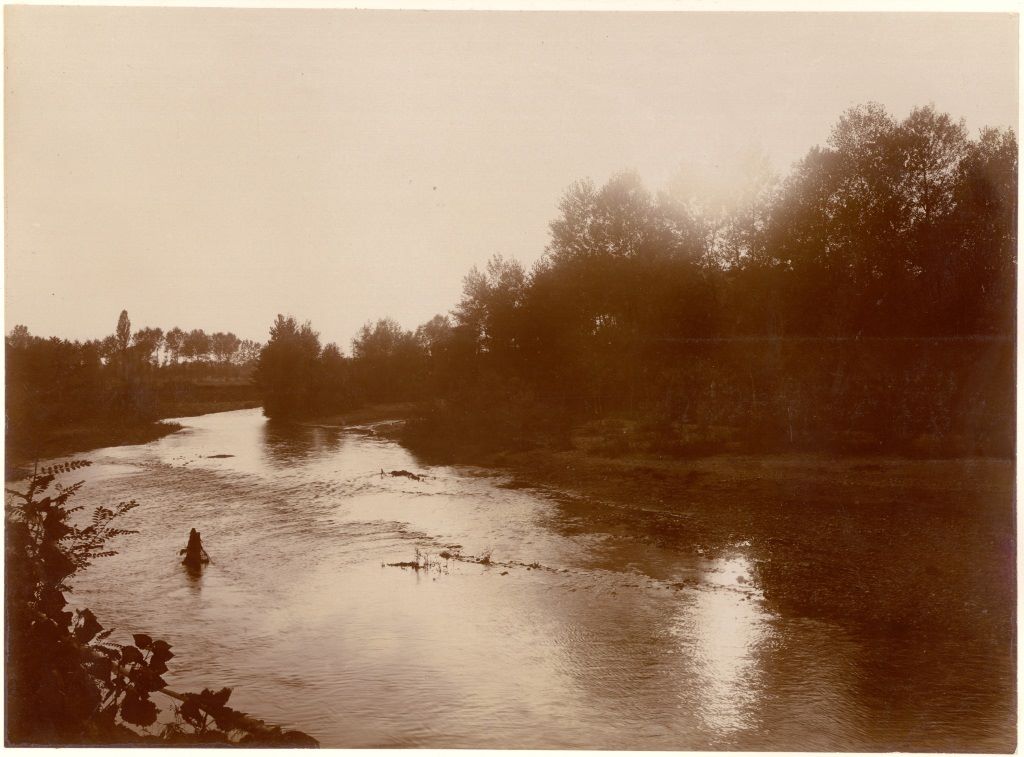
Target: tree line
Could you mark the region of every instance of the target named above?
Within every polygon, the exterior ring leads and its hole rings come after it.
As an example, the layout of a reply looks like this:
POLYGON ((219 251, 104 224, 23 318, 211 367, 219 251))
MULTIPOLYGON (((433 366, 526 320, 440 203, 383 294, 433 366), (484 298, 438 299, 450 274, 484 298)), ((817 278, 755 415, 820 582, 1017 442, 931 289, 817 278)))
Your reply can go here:
MULTIPOLYGON (((183 330, 177 327, 165 331, 158 327, 145 327, 133 333, 127 311, 122 311, 115 332, 103 338, 81 342, 61 341, 80 350, 87 351, 104 364, 122 360, 129 354, 132 360, 157 367, 177 365, 183 363, 207 363, 242 366, 253 363, 258 357, 262 345, 252 340, 243 340, 231 332, 216 332, 208 335, 203 329, 183 330)), ((20 350, 37 349, 41 341, 53 341, 31 335, 27 327, 19 324, 13 327, 7 337, 8 345, 20 350)))
POLYGON ((498 256, 465 277, 462 297, 452 310, 408 331, 389 318, 362 327, 346 359, 334 345, 321 355, 312 327, 279 318, 258 363, 268 416, 286 416, 366 402, 431 400, 434 406, 422 428, 424 437, 496 444, 566 443, 572 427, 613 415, 634 421, 649 449, 677 453, 724 448, 795 448, 917 451, 932 453, 1007 453, 1013 448, 1017 142, 1014 131, 986 128, 971 137, 964 124, 930 106, 916 108, 901 121, 871 102, 843 112, 825 145, 812 148, 783 179, 751 160, 744 188, 728 198, 682 180, 654 195, 631 172, 614 176, 602 186, 580 180, 563 195, 544 256, 530 268, 498 256), (300 356, 308 367, 292 378, 282 365, 300 356), (306 342, 286 359, 282 344, 306 342))
POLYGON ((30 456, 41 435, 82 424, 128 425, 148 422, 181 408, 183 401, 196 398, 195 382, 211 381, 248 383, 262 345, 227 332, 208 334, 201 329, 186 331, 176 327, 166 330, 147 326, 133 331, 128 313, 122 310, 113 333, 101 339, 79 341, 33 336, 24 325, 15 325, 5 339, 7 390, 7 437, 9 449, 30 456))
POLYGON ((972 137, 963 123, 925 106, 899 121, 874 102, 844 112, 824 145, 813 149, 781 180, 752 160, 743 190, 727 198, 682 180, 653 195, 632 172, 614 176, 603 185, 581 180, 564 193, 544 256, 530 269, 498 255, 466 276, 461 301, 412 332, 386 318, 361 329, 346 360, 336 347, 319 359, 311 326, 275 327, 259 362, 267 414, 278 417, 367 402, 437 399, 425 435, 512 444, 565 437, 574 424, 616 415, 639 422, 648 448, 678 453, 727 447, 895 449, 962 454, 1012 451, 1016 257, 1017 139, 1014 131, 987 128, 972 137), (303 361, 325 364, 292 377, 275 367, 283 358, 279 343, 303 338, 308 341, 303 361), (281 401, 300 382, 303 401, 281 401))

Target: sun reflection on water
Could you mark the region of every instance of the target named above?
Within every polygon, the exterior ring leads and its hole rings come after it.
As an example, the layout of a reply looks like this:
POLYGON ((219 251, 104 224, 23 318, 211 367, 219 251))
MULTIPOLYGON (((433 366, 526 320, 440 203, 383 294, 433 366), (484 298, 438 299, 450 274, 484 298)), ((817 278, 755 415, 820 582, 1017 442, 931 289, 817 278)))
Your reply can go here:
POLYGON ((760 592, 753 583, 751 561, 742 554, 709 561, 704 571, 702 585, 676 618, 675 634, 682 644, 684 653, 691 657, 701 681, 698 714, 705 726, 715 732, 723 735, 756 727, 758 704, 763 688, 763 674, 760 653, 770 634, 769 615, 760 605, 760 592))

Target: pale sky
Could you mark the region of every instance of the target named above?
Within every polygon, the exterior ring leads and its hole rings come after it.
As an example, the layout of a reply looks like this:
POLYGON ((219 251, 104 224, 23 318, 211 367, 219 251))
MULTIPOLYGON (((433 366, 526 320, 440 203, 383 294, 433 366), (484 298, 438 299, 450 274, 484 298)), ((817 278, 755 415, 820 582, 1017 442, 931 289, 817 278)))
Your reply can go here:
POLYGON ((588 176, 601 184, 617 171, 637 169, 651 190, 663 189, 684 163, 723 168, 751 150, 763 151, 780 174, 813 145, 823 143, 843 109, 872 99, 899 117, 928 102, 977 128, 1017 126, 1017 18, 1007 14, 500 13, 383 11, 18 7, 5 8, 6 330, 21 322, 34 334, 81 339, 111 334, 121 308, 128 309, 134 326, 201 328, 262 340, 278 311, 311 320, 324 341, 337 341, 345 351, 360 324, 389 314, 409 329, 456 304, 468 268, 499 252, 530 264, 542 254, 561 193, 574 181, 588 176))

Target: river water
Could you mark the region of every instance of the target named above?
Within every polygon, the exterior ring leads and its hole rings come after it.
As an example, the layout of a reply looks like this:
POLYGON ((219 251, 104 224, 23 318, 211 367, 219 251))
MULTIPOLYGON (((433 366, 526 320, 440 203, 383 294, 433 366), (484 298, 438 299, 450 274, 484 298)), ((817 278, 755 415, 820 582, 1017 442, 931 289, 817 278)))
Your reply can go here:
POLYGON ((149 444, 95 451, 77 504, 91 505, 134 498, 141 504, 123 522, 141 533, 121 539, 119 555, 101 560, 75 580, 74 605, 91 607, 104 624, 169 640, 176 654, 166 680, 176 690, 232 686, 232 706, 273 723, 306 731, 330 747, 394 747, 873 750, 908 743, 924 749, 965 743, 978 750, 1011 746, 1012 701, 996 709, 988 698, 972 704, 971 687, 953 679, 941 707, 915 711, 915 701, 935 701, 936 679, 877 681, 877 668, 862 664, 873 642, 827 622, 777 615, 762 597, 746 542, 710 554, 646 545, 591 528, 562 498, 542 491, 512 488, 505 479, 476 469, 424 465, 402 447, 367 430, 275 425, 253 409, 184 419, 184 430, 149 444), (200 530, 213 562, 198 576, 187 574, 177 557, 192 526, 200 530), (415 571, 382 564, 412 560, 417 549, 438 560, 433 570, 415 571), (491 555, 491 566, 435 558, 454 545, 465 555, 491 555), (422 481, 380 475, 380 470, 406 469, 427 474, 422 481))

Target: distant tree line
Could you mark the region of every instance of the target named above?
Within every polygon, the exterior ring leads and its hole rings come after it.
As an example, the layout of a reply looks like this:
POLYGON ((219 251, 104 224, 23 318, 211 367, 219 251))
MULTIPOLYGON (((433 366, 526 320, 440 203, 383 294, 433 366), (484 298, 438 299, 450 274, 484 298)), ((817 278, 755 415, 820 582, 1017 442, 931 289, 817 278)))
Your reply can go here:
POLYGON ((197 381, 249 381, 262 345, 241 339, 231 332, 208 334, 199 329, 186 332, 176 327, 169 330, 147 327, 133 331, 127 311, 121 312, 113 335, 83 342, 33 336, 23 324, 14 326, 5 339, 7 384, 6 411, 8 443, 28 453, 37 434, 80 424, 132 424, 152 420, 175 408, 177 400, 197 381))
POLYGON ((754 161, 744 190, 727 199, 682 182, 655 196, 632 173, 615 176, 603 186, 579 181, 564 194, 544 256, 530 269, 499 256, 466 276, 461 301, 450 311, 409 332, 388 318, 365 326, 354 340, 350 359, 332 347, 328 371, 311 327, 279 319, 259 362, 268 416, 307 413, 329 404, 432 399, 434 409, 420 428, 425 439, 497 445, 568 442, 569 431, 580 424, 617 415, 635 422, 647 450, 681 454, 719 449, 791 448, 905 451, 926 454, 1009 454, 1013 450, 1017 141, 1013 130, 984 129, 972 138, 962 123, 927 106, 899 121, 875 103, 851 108, 840 117, 825 147, 815 147, 780 181, 754 161), (282 339, 306 362, 296 379, 280 368, 282 339), (287 399, 298 381, 302 400, 287 399))

